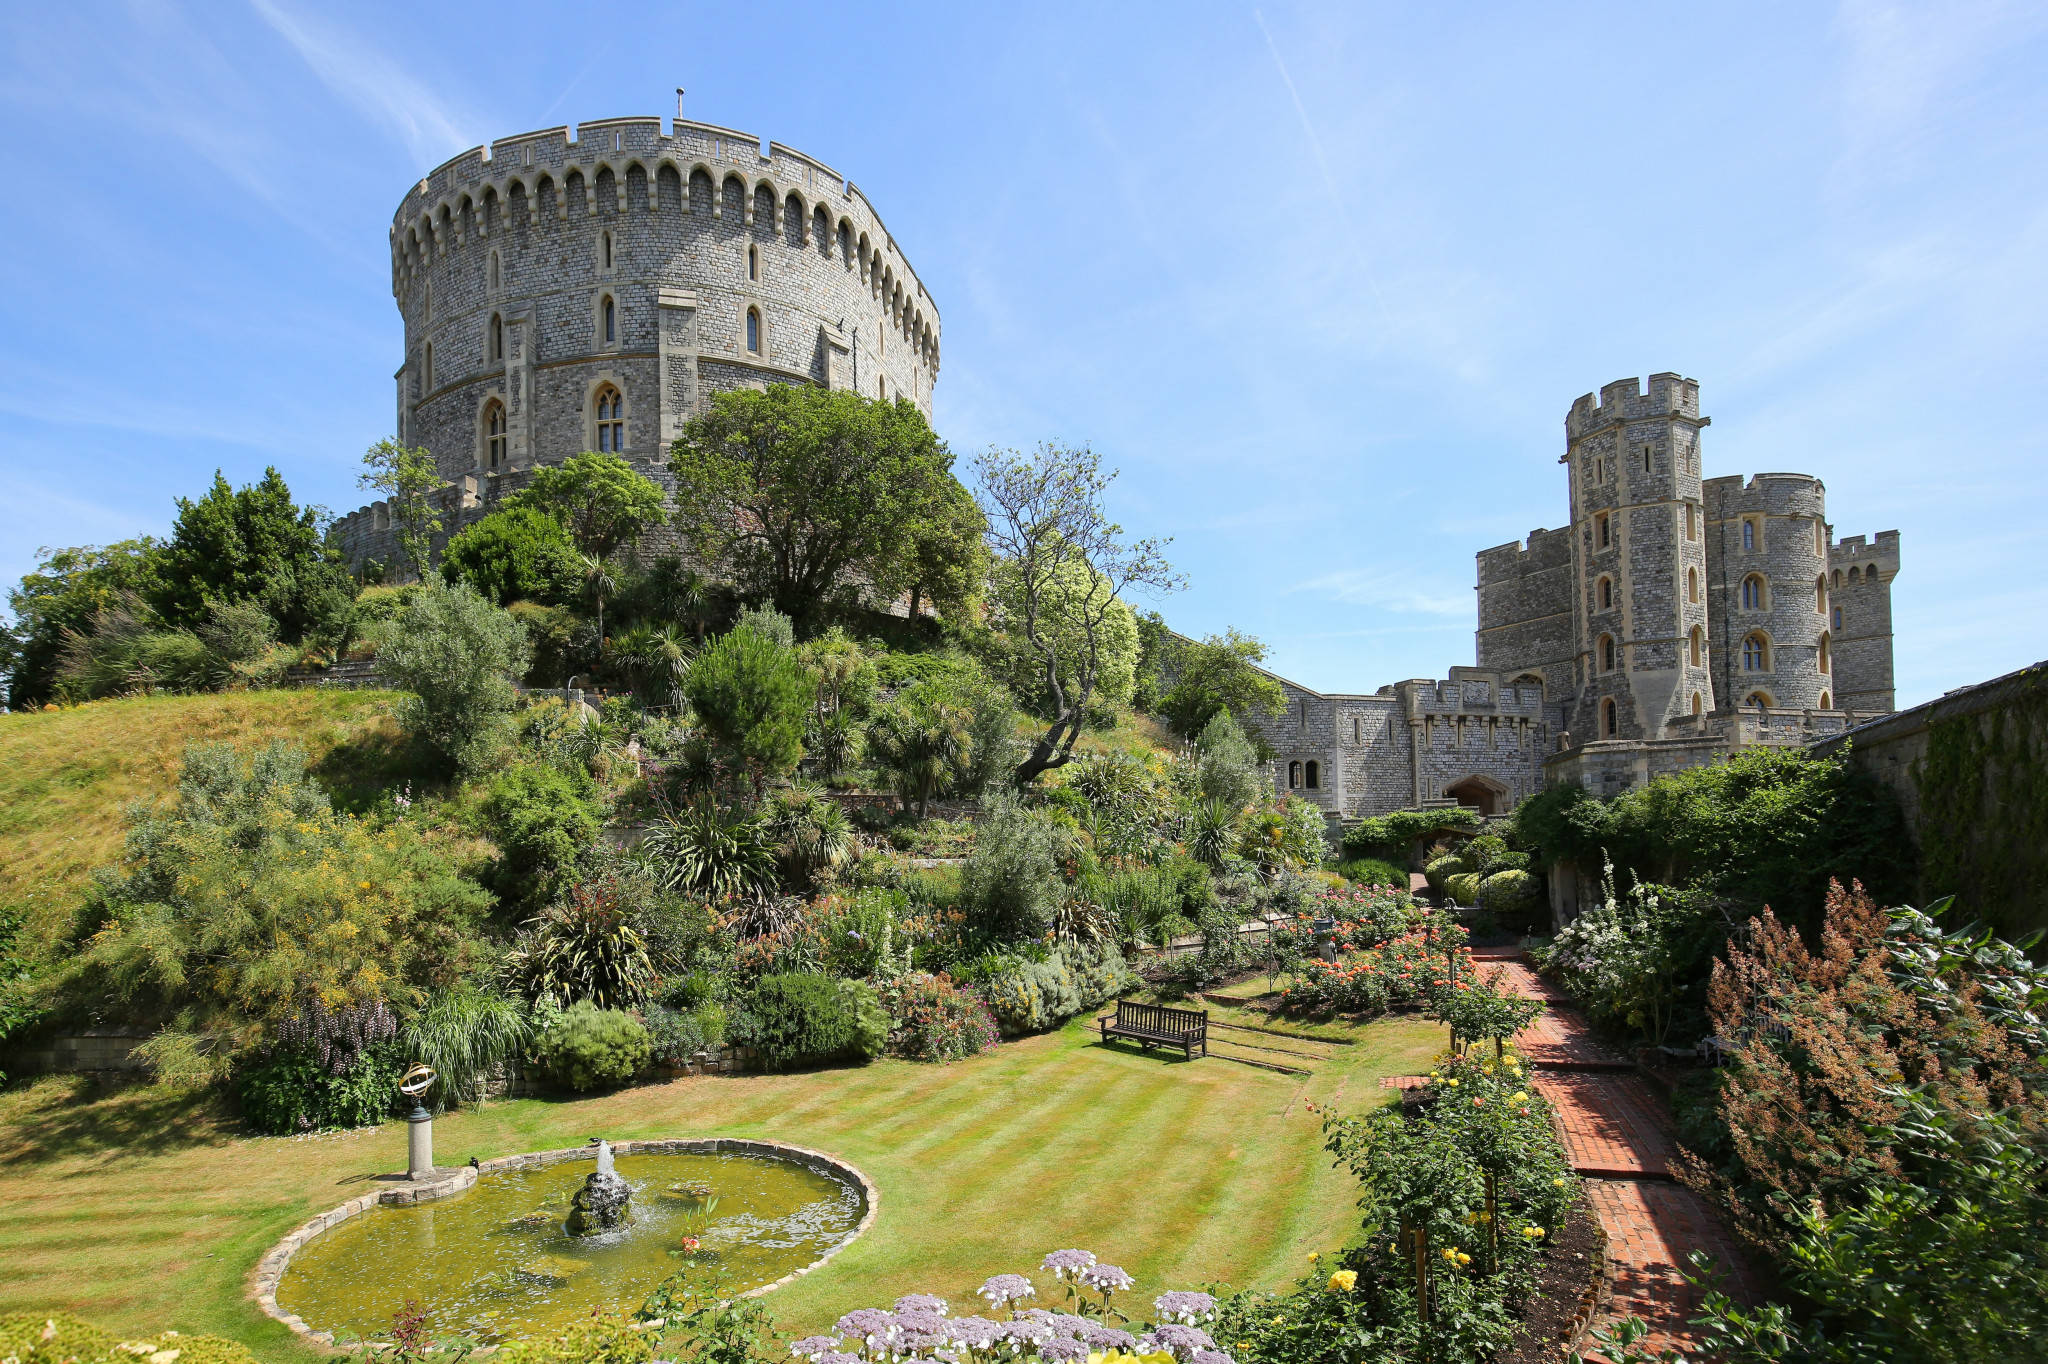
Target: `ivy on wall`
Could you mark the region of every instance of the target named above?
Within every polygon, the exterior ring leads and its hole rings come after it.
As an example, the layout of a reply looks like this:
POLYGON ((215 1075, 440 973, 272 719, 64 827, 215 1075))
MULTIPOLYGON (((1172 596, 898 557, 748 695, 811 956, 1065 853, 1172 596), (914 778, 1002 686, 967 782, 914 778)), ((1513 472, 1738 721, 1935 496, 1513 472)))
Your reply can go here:
POLYGON ((1929 728, 1927 752, 1911 769, 1921 802, 1922 902, 1953 894, 1960 914, 1983 920, 2005 938, 2048 925, 2048 669, 2036 668, 2015 677, 2013 698, 1984 711, 1936 721, 1929 728))

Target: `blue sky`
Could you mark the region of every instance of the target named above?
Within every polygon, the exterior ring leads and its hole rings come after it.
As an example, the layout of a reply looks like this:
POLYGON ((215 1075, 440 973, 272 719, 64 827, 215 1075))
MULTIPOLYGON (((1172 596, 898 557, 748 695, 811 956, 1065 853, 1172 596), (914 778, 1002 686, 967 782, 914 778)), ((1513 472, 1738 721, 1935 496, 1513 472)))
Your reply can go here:
POLYGON ((2043 406, 2048 340, 2048 10, 2038 5, 1207 5, 851 6, 209 3, 10 5, 0 77, 13 163, 0 232, 10 282, 0 302, 0 576, 19 577, 37 548, 159 532, 219 466, 238 484, 277 464, 302 498, 347 511, 362 448, 388 432, 401 329, 389 292, 386 229, 405 187, 443 159, 487 139, 580 119, 671 113, 681 84, 690 116, 771 137, 828 161, 865 188, 940 306, 945 339, 935 421, 955 450, 1085 440, 1122 470, 1112 508, 1132 531, 1170 536, 1191 588, 1159 605, 1185 631, 1243 627, 1268 641, 1278 670, 1325 690, 1365 689, 1472 661, 1474 552, 1563 521, 1562 417, 1573 398, 1615 378, 1672 369, 1701 381, 1708 475, 1794 469, 1823 477, 1838 534, 1902 531, 1905 567, 1894 588, 1901 705, 2048 656, 2043 406))

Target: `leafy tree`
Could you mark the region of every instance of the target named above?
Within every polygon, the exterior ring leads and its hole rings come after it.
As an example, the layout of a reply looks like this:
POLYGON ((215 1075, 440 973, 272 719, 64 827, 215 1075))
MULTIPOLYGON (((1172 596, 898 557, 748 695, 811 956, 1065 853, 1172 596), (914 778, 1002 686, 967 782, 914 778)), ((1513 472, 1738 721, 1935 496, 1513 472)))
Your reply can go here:
POLYGON ((765 390, 717 394, 710 411, 691 421, 672 452, 680 527, 710 560, 729 563, 789 615, 808 616, 860 576, 885 591, 913 590, 941 596, 969 590, 978 527, 951 472, 951 455, 909 401, 884 402, 809 386, 775 385, 765 390))
POLYGON ((358 487, 382 493, 389 507, 393 529, 412 576, 423 581, 430 563, 432 540, 444 528, 434 498, 443 485, 432 451, 423 447, 409 448, 388 437, 374 445, 363 456, 366 471, 358 477, 358 487))
POLYGON ((296 506, 282 477, 271 467, 260 482, 232 490, 218 470, 212 488, 200 500, 177 499, 178 513, 170 539, 163 545, 148 601, 164 622, 174 627, 196 625, 206 620, 213 604, 246 601, 260 602, 277 620, 286 639, 297 641, 311 631, 336 628, 357 591, 345 568, 325 546, 317 508, 296 506))
POLYGON ((531 912, 553 898, 587 849, 596 841, 603 822, 594 782, 583 769, 542 763, 521 763, 495 776, 481 807, 484 823, 501 849, 486 878, 508 909, 531 912))
POLYGON ((898 576, 910 589, 909 618, 918 621, 926 600, 943 615, 958 618, 981 593, 987 574, 990 560, 983 539, 984 521, 979 507, 964 487, 949 478, 932 507, 914 529, 911 553, 898 576))
POLYGON ((573 540, 558 520, 535 507, 503 507, 465 528, 450 541, 443 554, 441 574, 447 584, 466 583, 501 606, 523 600, 548 605, 564 605, 576 599, 582 587, 582 564, 573 540))
POLYGON ((1199 754, 1196 776, 1197 792, 1202 799, 1216 801, 1234 813, 1242 810, 1260 795, 1267 785, 1258 772, 1259 756, 1257 749, 1226 708, 1207 721, 1194 741, 1199 754))
POLYGON ((401 687, 413 693, 398 713, 401 726, 458 772, 471 775, 488 765, 500 747, 506 720, 517 702, 513 682, 524 674, 532 654, 523 629, 511 615, 464 586, 426 588, 413 597, 379 656, 383 667, 401 687))
POLYGON ((53 694, 59 657, 68 635, 91 635, 101 613, 156 595, 163 546, 160 541, 145 536, 108 545, 37 550, 38 565, 8 594, 13 623, 0 632, 0 668, 8 678, 7 705, 14 711, 45 704, 53 694))
POLYGON ((692 707, 708 747, 708 758, 728 771, 746 773, 757 800, 768 778, 792 771, 801 757, 804 720, 813 698, 813 684, 790 652, 752 628, 736 628, 714 642, 690 669, 682 689, 692 707))
POLYGON ((1137 622, 1120 595, 1134 587, 1166 592, 1182 585, 1162 556, 1162 542, 1147 539, 1125 544, 1121 527, 1107 520, 1101 497, 1115 473, 1103 474, 1099 458, 1087 449, 1041 445, 1032 456, 992 449, 975 462, 989 546, 996 557, 1003 629, 1029 664, 1051 720, 1016 771, 1018 784, 1027 785, 1041 772, 1070 762, 1091 703, 1100 691, 1108 699, 1127 699, 1135 677, 1137 622))
POLYGON ((1229 627, 1221 634, 1196 641, 1168 633, 1161 642, 1161 673, 1166 689, 1159 699, 1158 710, 1179 734, 1192 738, 1220 713, 1227 711, 1240 715, 1279 714, 1286 706, 1285 694, 1277 681, 1256 666, 1266 657, 1265 646, 1256 638, 1229 627))
POLYGON ((661 489, 617 455, 584 451, 560 465, 539 468, 526 487, 507 500, 507 507, 536 509, 552 516, 568 531, 579 551, 586 556, 605 560, 635 543, 643 532, 664 523, 666 513, 661 489))
POLYGON ((1041 938, 1051 927, 1066 890, 1059 868, 1068 849, 1066 838, 1050 819, 1023 806, 1013 793, 1003 792, 989 798, 977 827, 975 843, 961 876, 962 905, 989 931, 1005 937, 1041 938))

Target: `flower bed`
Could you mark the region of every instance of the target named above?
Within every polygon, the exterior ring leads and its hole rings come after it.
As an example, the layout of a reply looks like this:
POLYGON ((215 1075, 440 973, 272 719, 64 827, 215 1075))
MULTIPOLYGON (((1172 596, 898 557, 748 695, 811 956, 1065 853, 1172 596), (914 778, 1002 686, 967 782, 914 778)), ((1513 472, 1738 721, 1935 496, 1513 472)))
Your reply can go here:
POLYGON ((1295 968, 1293 981, 1281 991, 1281 1009, 1295 1013, 1370 1012, 1420 1000, 1449 984, 1453 965, 1460 978, 1470 979, 1474 971, 1465 930, 1456 926, 1432 927, 1406 933, 1367 947, 1355 947, 1342 933, 1340 923, 1335 963, 1307 956, 1295 968))

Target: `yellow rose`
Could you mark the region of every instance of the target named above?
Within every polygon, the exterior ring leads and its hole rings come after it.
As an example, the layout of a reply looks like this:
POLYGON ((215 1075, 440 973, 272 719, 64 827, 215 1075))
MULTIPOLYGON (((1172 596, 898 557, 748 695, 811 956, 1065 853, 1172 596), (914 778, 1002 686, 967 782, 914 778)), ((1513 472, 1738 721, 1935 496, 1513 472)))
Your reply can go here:
POLYGON ((1354 1288, 1357 1277, 1356 1271, 1344 1270, 1333 1272, 1328 1281, 1328 1288, 1334 1292, 1349 1292, 1354 1288))
POLYGON ((1456 1264, 1458 1252, 1454 1249, 1447 1249, 1442 1252, 1445 1261, 1456 1264))
POLYGON ((1525 1091, 1517 1091, 1512 1097, 1513 1102, 1522 1103, 1526 1102, 1528 1097, 1525 1091))
POLYGON ((1320 1251, 1312 1251, 1307 1254, 1307 1259, 1312 1263, 1320 1259, 1320 1251))

